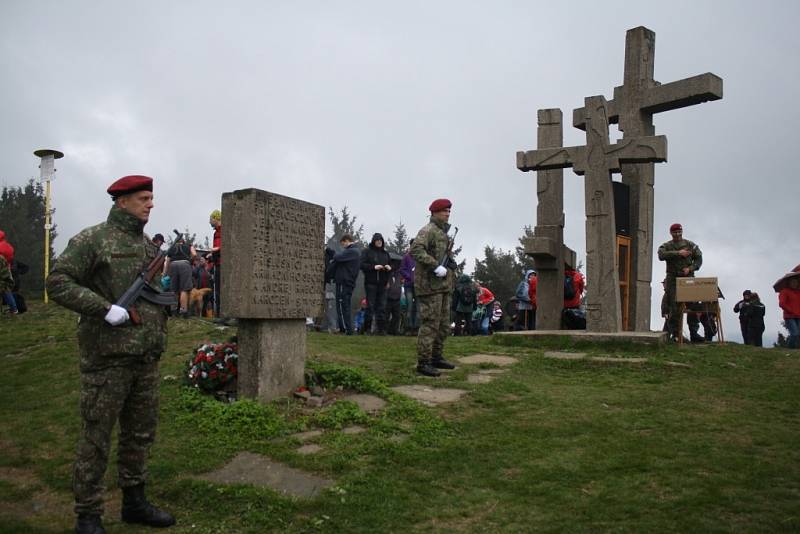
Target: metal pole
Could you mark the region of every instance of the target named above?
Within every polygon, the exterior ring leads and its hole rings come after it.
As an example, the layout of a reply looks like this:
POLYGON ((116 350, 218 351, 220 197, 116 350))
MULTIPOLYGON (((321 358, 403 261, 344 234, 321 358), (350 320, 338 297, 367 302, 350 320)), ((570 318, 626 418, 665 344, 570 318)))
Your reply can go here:
MULTIPOLYGON (((35 155, 41 158, 40 167, 40 181, 44 181, 45 185, 45 221, 44 228, 45 232, 44 255, 44 271, 43 273, 45 282, 49 273, 50 253, 50 231, 52 227, 51 220, 51 190, 50 183, 56 170, 54 167, 54 160, 62 158, 64 154, 58 151, 49 149, 42 149, 34 152, 35 155)), ((45 286, 43 297, 45 305, 48 302, 48 296, 45 286)))

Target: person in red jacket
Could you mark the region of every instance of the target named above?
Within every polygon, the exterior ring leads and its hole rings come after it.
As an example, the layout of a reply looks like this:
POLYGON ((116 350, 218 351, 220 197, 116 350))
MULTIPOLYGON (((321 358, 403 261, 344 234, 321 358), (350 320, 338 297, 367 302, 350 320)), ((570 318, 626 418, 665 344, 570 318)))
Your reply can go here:
POLYGON ((784 287, 779 292, 779 305, 783 312, 783 316, 786 327, 789 332, 787 343, 788 348, 800 348, 800 275, 789 279, 784 287))
MULTIPOLYGON (((0 256, 3 256, 7 264, 9 271, 12 269, 14 254, 14 247, 6 241, 4 231, 0 230, 0 256)), ((9 313, 13 315, 18 314, 18 310, 15 297, 14 297, 13 289, 6 291, 0 292, 0 298, 9 308, 9 313)))
POLYGON ((12 264, 14 257, 14 248, 11 244, 6 241, 5 236, 6 235, 4 231, 0 230, 0 255, 4 256, 9 266, 12 264))
POLYGON ((580 272, 569 266, 565 265, 565 280, 564 303, 564 309, 579 308, 581 303, 581 299, 585 288, 585 281, 584 277, 580 272))

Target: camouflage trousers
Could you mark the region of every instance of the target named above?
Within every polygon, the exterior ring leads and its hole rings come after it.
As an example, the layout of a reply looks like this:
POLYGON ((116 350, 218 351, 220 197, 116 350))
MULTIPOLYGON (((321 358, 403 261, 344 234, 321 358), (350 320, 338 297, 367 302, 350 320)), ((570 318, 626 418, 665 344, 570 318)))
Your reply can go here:
POLYGON ((81 373, 80 408, 82 423, 73 475, 73 488, 75 496, 75 513, 80 514, 103 514, 103 480, 107 467, 113 427, 119 421, 117 466, 119 487, 129 487, 144 483, 146 475, 145 459, 154 440, 158 417, 159 376, 158 361, 148 361, 124 366, 107 368, 97 371, 81 373))
POLYGON ((432 359, 441 357, 445 339, 450 335, 450 316, 451 292, 420 296, 418 295, 417 300, 421 323, 418 332, 417 349, 418 363, 429 363, 432 359))
MULTIPOLYGON (((678 332, 680 324, 680 312, 681 306, 676 300, 676 278, 668 276, 667 280, 665 290, 669 314, 667 318, 667 330, 670 335, 676 338, 683 335, 682 332, 678 332)), ((687 316, 687 322, 691 336, 693 337, 698 335, 699 326, 700 322, 696 314, 690 312, 687 316)), ((688 307, 691 308, 690 304, 688 307)))

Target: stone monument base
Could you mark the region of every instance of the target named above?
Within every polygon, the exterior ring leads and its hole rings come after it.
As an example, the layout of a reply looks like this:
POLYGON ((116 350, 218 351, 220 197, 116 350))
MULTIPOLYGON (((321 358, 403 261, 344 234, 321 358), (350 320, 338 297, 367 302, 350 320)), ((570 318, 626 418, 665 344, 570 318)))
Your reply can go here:
POLYGON ((238 398, 249 398, 264 402, 269 402, 277 398, 288 395, 299 386, 304 385, 304 378, 306 351, 306 332, 305 319, 238 319, 239 370, 238 375, 238 398))
POLYGON ((556 340, 566 338, 574 342, 591 342, 595 343, 614 342, 630 342, 651 345, 661 345, 666 343, 668 335, 664 332, 636 332, 630 331, 614 332, 610 333, 606 332, 590 332, 582 330, 533 330, 528 331, 496 332, 494 336, 513 336, 522 337, 533 341, 538 340, 556 340))

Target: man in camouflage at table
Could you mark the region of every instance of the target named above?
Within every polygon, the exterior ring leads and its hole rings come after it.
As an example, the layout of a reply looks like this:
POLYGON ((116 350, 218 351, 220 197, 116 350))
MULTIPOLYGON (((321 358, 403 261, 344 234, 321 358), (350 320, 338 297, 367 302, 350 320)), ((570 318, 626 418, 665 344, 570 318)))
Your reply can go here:
MULTIPOLYGON (((694 273, 702 266, 702 252, 696 244, 683 238, 681 223, 675 223, 670 226, 670 232, 672 239, 661 245, 658 250, 658 260, 666 262, 665 299, 669 307, 669 315, 667 319, 669 335, 676 340, 684 334, 678 331, 680 315, 679 307, 676 298, 676 277, 694 277, 694 273)), ((697 314, 691 313, 686 315, 690 333, 690 342, 704 342, 705 338, 699 335, 699 321, 697 314)))
MULTIPOLYGON (((108 189, 113 205, 106 221, 83 230, 73 238, 56 262, 47 280, 47 290, 50 297, 63 306, 79 313, 78 340, 80 359, 80 411, 82 422, 73 477, 77 533, 104 533, 101 518, 103 511, 103 478, 107 466, 113 428, 119 420, 118 457, 118 482, 123 492, 122 521, 166 528, 176 523, 173 516, 149 503, 143 494, 146 475, 145 459, 155 436, 158 413, 159 375, 158 362, 165 347, 167 315, 165 305, 140 298, 133 305, 141 319, 140 324, 133 324, 127 310, 115 304, 138 275, 158 255, 158 247, 142 232, 153 207, 152 179, 144 176, 126 176, 113 183, 108 189)), ((159 272, 151 285, 160 288, 159 272)), ((158 300, 159 295, 149 292, 149 299, 158 300)))
POLYGON ((451 299, 454 283, 454 271, 457 266, 450 254, 451 245, 447 233, 450 229, 449 220, 452 203, 446 199, 437 199, 428 207, 431 214, 430 222, 422 228, 414 239, 410 253, 416 262, 415 279, 416 295, 420 312, 421 322, 418 334, 417 349, 418 359, 417 374, 434 377, 441 375, 439 369, 454 369, 455 366, 443 358, 443 346, 446 338, 450 333, 450 315, 451 299))

